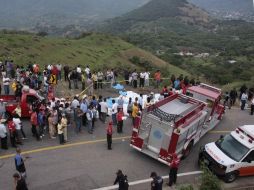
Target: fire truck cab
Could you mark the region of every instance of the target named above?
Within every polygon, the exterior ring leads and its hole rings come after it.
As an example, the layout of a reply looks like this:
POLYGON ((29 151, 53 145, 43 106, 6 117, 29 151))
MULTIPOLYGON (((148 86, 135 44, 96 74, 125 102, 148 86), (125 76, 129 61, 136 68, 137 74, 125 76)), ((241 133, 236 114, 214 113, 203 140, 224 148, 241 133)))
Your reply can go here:
POLYGON ((189 97, 181 94, 175 94, 162 100, 147 108, 142 114, 141 120, 139 124, 133 127, 132 137, 130 146, 137 150, 142 152, 154 158, 167 165, 170 165, 172 153, 176 153, 180 157, 187 157, 193 145, 197 143, 201 137, 218 124, 221 118, 224 108, 219 102, 221 96, 221 92, 219 89, 203 84, 199 86, 191 87, 187 90, 189 97))
POLYGON ((229 134, 221 138, 215 142, 209 143, 200 149, 199 158, 199 163, 203 162, 203 163, 209 167, 209 169, 219 176, 223 177, 224 181, 229 183, 234 181, 238 176, 245 176, 254 175, 254 125, 245 125, 237 128, 229 134))

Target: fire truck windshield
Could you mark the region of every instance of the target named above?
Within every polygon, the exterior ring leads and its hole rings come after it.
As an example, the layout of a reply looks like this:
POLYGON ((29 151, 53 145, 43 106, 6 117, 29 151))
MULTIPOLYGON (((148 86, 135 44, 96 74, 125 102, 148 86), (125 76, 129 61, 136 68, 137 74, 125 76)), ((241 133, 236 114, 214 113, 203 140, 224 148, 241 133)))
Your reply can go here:
POLYGON ((249 149, 243 145, 238 141, 230 135, 226 135, 224 138, 220 139, 215 143, 220 150, 229 157, 234 160, 239 162, 244 156, 248 153, 249 149))

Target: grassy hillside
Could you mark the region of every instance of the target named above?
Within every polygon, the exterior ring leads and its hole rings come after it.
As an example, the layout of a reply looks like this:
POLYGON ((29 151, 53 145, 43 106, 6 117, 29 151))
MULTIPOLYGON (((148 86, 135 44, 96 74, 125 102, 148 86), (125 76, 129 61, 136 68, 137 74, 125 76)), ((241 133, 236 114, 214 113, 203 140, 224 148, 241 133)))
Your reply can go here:
POLYGON ((173 73, 178 74, 188 74, 188 73, 159 59, 153 55, 130 44, 124 41, 119 38, 108 35, 98 34, 89 34, 84 37, 77 39, 73 39, 49 37, 44 37, 28 34, 10 34, 0 33, 0 60, 3 60, 9 57, 15 61, 18 65, 25 65, 29 63, 37 63, 42 66, 51 63, 51 64, 58 63, 73 65, 82 65, 84 68, 87 64, 94 70, 112 68, 122 71, 125 69, 132 69, 136 68, 139 70, 143 70, 146 68, 153 70, 160 68, 167 74, 173 73), (138 56, 142 63, 136 65, 129 60, 134 56, 138 56))

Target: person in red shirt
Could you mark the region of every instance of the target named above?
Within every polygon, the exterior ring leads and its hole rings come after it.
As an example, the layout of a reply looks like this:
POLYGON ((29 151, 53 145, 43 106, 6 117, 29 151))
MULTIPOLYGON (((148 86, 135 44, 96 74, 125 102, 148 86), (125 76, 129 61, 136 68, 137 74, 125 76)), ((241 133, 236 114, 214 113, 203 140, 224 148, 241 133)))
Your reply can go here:
POLYGON ((170 168, 169 177, 169 183, 166 185, 171 186, 172 186, 173 182, 175 185, 177 178, 177 172, 180 164, 180 160, 177 155, 178 154, 174 153, 172 155, 170 168))
POLYGON ((156 86, 154 87, 158 88, 160 84, 161 80, 161 74, 160 70, 159 71, 158 69, 154 75, 155 84, 156 86))
POLYGON ((113 128, 113 124, 111 120, 108 125, 106 130, 107 134, 107 138, 108 150, 111 150, 112 148, 111 149, 112 141, 113 128))
POLYGON ((31 119, 30 119, 32 127, 31 130, 33 135, 33 137, 34 135, 39 142, 40 138, 37 130, 38 122, 37 113, 34 109, 31 115, 31 119))
POLYGON ((117 114, 117 131, 118 133, 122 133, 123 123, 123 115, 124 117, 123 111, 121 108, 117 114))
POLYGON ((16 137, 17 137, 16 133, 16 129, 15 124, 12 119, 13 118, 9 119, 8 123, 8 127, 10 135, 10 139, 12 147, 16 148, 17 147, 16 144, 16 137))
POLYGON ((163 86, 165 87, 162 89, 161 95, 165 97, 164 98, 168 97, 169 96, 169 92, 167 86, 163 86))

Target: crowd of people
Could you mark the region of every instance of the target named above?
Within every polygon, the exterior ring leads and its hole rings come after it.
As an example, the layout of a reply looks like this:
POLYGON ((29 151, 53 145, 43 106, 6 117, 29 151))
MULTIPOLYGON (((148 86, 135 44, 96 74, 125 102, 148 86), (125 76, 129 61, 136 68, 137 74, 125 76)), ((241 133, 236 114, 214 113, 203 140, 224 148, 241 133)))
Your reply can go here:
MULTIPOLYGON (((112 138, 114 126, 116 126, 117 133, 122 133, 124 129, 124 120, 128 117, 132 119, 132 126, 140 125, 142 112, 145 109, 155 103, 154 98, 154 93, 149 94, 144 101, 142 93, 137 97, 129 99, 127 107, 127 116, 124 112, 124 103, 123 96, 119 96, 118 100, 112 99, 112 107, 108 108, 108 101, 107 97, 99 96, 94 96, 94 90, 102 89, 106 87, 113 86, 117 81, 119 74, 113 69, 105 71, 99 70, 93 73, 88 65, 84 69, 79 66, 72 68, 67 65, 63 66, 61 64, 51 65, 47 65, 42 69, 36 64, 30 64, 26 67, 16 65, 11 59, 0 63, 3 91, 0 89, 1 94, 9 95, 13 92, 18 103, 21 99, 24 86, 40 91, 46 98, 42 101, 37 101, 33 102, 29 105, 30 113, 31 132, 34 138, 39 141, 47 136, 52 139, 58 138, 60 144, 65 144, 68 140, 68 131, 74 128, 75 132, 79 134, 86 130, 88 134, 93 134, 98 121, 106 126, 107 146, 108 150, 112 150, 112 138), (81 97, 79 93, 72 99, 55 97, 55 86, 59 84, 62 80, 62 74, 65 82, 68 82, 69 89, 73 89, 87 90, 87 93, 81 97), (111 116, 107 119, 110 114, 111 116)), ((14 174, 16 185, 20 184, 26 187, 24 179, 26 175, 25 170, 23 159, 20 155, 19 145, 23 144, 27 138, 22 124, 21 115, 21 108, 19 103, 11 115, 7 114, 4 101, 0 98, 0 136, 2 149, 8 149, 8 135, 12 147, 17 148, 17 154, 15 158, 15 162, 18 173, 14 174)), ((199 82, 182 75, 177 77, 173 75, 168 79, 163 79, 160 70, 156 70, 152 79, 154 87, 158 89, 162 99, 167 97, 177 92, 185 94, 188 86, 200 84, 199 82), (160 91, 162 80, 168 80, 165 85, 160 91)), ((241 103, 241 110, 245 109, 247 101, 251 101, 251 110, 250 114, 253 115, 254 109, 254 103, 253 90, 243 85, 240 90, 239 96, 236 89, 226 92, 224 100, 224 105, 230 109, 235 103, 238 97, 241 103)), ((150 71, 141 72, 125 70, 123 74, 125 84, 137 88, 145 88, 151 85, 150 71)), ((151 185, 152 189, 160 189, 163 182, 162 178, 154 172, 151 175, 153 180, 151 185)), ((180 164, 176 160, 175 167, 171 167, 169 186, 176 182, 177 169, 180 164)), ((120 169, 117 174, 118 176, 114 184, 119 183, 119 188, 124 178, 120 169)), ((177 157, 171 158, 178 160, 177 157)))

